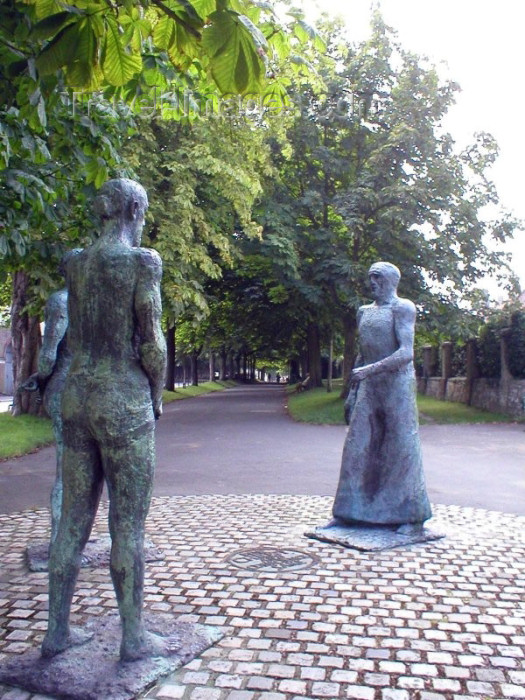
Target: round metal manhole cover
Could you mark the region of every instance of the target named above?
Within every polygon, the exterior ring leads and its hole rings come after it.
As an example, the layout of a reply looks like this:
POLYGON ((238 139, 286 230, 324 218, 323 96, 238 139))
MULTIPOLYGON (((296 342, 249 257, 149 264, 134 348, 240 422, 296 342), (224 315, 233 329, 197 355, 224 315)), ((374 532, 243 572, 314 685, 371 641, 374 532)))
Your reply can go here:
POLYGON ((236 568, 266 572, 281 572, 301 570, 310 567, 318 562, 316 557, 304 551, 291 549, 282 549, 271 547, 261 547, 251 549, 241 550, 230 555, 225 559, 228 563, 236 568))

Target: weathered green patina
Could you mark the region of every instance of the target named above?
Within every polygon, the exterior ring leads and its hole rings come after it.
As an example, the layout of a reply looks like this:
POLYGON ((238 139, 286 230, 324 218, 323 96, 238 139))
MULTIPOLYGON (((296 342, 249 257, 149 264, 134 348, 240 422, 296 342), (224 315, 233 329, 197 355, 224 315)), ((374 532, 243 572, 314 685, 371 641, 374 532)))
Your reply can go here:
POLYGON ((121 660, 130 660, 171 653, 170 640, 148 632, 143 624, 144 529, 151 496, 155 460, 154 421, 162 413, 162 393, 166 362, 166 348, 160 324, 161 310, 160 294, 161 260, 155 251, 139 247, 148 197, 143 188, 132 180, 120 179, 107 182, 101 189, 93 204, 100 221, 100 236, 94 244, 69 259, 66 264, 68 299, 68 345, 72 358, 62 397, 63 440, 63 490, 62 511, 57 537, 51 546, 49 566, 50 605, 48 630, 42 646, 42 655, 48 658, 89 638, 83 631, 70 629, 69 614, 83 548, 88 540, 105 480, 110 498, 109 526, 112 542, 110 567, 122 624, 121 660))
POLYGON ((389 263, 375 263, 369 270, 371 292, 374 302, 359 309, 358 318, 360 353, 351 377, 352 386, 344 408, 349 427, 343 452, 340 478, 333 508, 335 523, 393 525, 420 524, 432 516, 426 490, 421 455, 415 389, 415 375, 413 363, 413 350, 416 310, 413 302, 397 297, 397 287, 400 277, 398 268, 389 263))
POLYGON ((38 372, 32 375, 20 386, 20 390, 31 391, 39 391, 46 411, 52 422, 56 446, 56 475, 51 494, 51 543, 56 539, 61 512, 62 492, 62 459, 63 449, 61 403, 62 392, 71 360, 71 355, 67 347, 67 289, 62 289, 52 294, 47 301, 45 308, 45 327, 42 345, 39 357, 38 372))

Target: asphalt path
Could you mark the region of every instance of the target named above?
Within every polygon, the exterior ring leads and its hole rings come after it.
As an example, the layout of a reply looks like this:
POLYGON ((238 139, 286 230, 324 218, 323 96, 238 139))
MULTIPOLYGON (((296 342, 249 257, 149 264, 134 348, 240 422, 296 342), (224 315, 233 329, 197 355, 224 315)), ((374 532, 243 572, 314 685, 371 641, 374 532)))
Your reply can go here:
MULTIPOLYGON (((342 426, 319 426, 297 423, 287 415, 285 390, 279 385, 238 386, 238 387, 168 404, 157 426, 157 466, 153 493, 159 496, 217 494, 276 494, 333 495, 336 489, 346 428, 342 426)), ((421 427, 424 463, 429 497, 433 503, 481 508, 525 515, 525 426, 516 424, 485 424, 481 425, 426 425, 421 427)), ((0 512, 5 513, 46 506, 54 477, 55 461, 54 448, 45 448, 34 454, 0 463, 0 512)))

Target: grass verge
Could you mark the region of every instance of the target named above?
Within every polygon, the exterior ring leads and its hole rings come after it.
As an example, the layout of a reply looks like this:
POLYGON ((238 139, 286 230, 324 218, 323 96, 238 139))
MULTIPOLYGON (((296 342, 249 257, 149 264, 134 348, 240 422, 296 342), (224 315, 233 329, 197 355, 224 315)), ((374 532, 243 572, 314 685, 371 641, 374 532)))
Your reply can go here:
POLYGON ((179 388, 175 391, 163 391, 163 403, 169 403, 178 400, 195 397, 204 394, 223 390, 230 387, 236 386, 236 382, 231 380, 224 381, 209 381, 195 386, 187 385, 189 386, 179 388))
MULTIPOLYGON (((329 394, 325 388, 314 389, 299 393, 294 393, 294 387, 289 387, 288 408, 291 415, 296 421, 318 424, 344 424, 343 407, 343 400, 340 396, 340 386, 334 386, 334 390, 329 394)), ((502 414, 485 411, 458 403, 437 400, 431 397, 418 395, 417 400, 421 424, 489 423, 502 422, 513 422, 510 417, 502 414)))
POLYGON ((340 396, 340 387, 335 387, 333 391, 328 393, 325 388, 320 388, 312 389, 298 393, 294 393, 291 390, 288 397, 288 409, 291 416, 297 421, 318 424, 344 424, 343 405, 343 400, 340 396))
POLYGON ((23 415, 15 417, 8 413, 0 413, 0 434, 3 436, 0 444, 0 459, 5 459, 29 453, 43 446, 54 443, 54 436, 50 419, 27 415, 23 415))
POLYGON ((483 423, 512 422, 512 420, 509 416, 499 413, 494 413, 460 403, 445 401, 441 401, 434 398, 422 395, 418 395, 417 401, 420 414, 420 421, 422 424, 429 423, 448 424, 469 423, 483 423))

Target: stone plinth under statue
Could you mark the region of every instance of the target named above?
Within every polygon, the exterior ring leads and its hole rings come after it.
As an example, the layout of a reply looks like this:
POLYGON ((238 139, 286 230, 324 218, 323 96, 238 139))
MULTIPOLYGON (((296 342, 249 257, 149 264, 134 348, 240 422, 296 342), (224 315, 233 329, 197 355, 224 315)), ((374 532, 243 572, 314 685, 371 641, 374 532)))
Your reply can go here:
POLYGON ((369 278, 373 303, 360 307, 357 317, 359 336, 359 353, 351 377, 351 386, 345 405, 345 417, 349 426, 344 446, 339 482, 333 506, 333 519, 327 526, 314 529, 308 536, 362 550, 381 549, 437 539, 441 536, 431 532, 422 525, 432 514, 426 491, 420 446, 413 352, 416 309, 412 301, 397 297, 397 287, 400 277, 399 269, 389 263, 376 263, 370 267, 369 278))
MULTIPOLYGON (((89 540, 82 553, 80 563, 80 568, 95 568, 109 565, 110 561, 111 541, 110 537, 94 537, 89 540)), ((26 553, 27 564, 30 571, 35 572, 39 572, 48 571, 49 559, 49 542, 32 542, 27 546, 26 553)), ((144 558, 145 562, 149 562, 158 561, 164 559, 164 553, 153 544, 150 540, 146 539, 144 543, 144 558)))
POLYGON ((90 621, 86 626, 86 631, 92 633, 93 637, 83 645, 71 647, 50 659, 43 659, 37 649, 29 651, 0 666, 0 682, 36 693, 74 700, 132 700, 161 678, 175 671, 181 666, 188 663, 221 638, 223 634, 219 628, 178 621, 167 615, 145 616, 147 628, 161 637, 169 638, 173 646, 172 652, 168 656, 141 659, 131 662, 120 662, 119 657, 121 630, 119 616, 111 615, 90 621))
POLYGON ((305 533, 307 537, 328 543, 335 544, 365 552, 372 551, 378 551, 428 542, 440 539, 445 535, 433 531, 425 527, 376 525, 365 525, 329 524, 325 526, 320 526, 309 532, 305 533))

